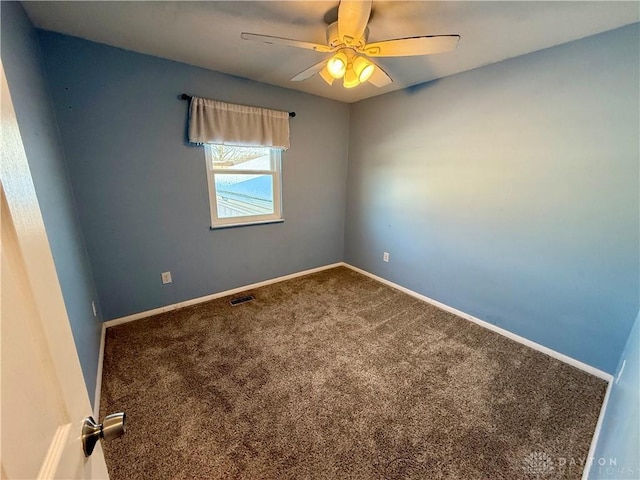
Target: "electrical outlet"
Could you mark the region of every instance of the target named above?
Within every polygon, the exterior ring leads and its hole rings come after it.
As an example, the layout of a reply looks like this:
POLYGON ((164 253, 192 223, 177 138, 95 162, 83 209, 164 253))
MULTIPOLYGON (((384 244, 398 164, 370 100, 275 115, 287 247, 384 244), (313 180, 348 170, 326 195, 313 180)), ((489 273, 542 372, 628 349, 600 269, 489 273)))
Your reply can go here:
POLYGON ((383 261, 385 262, 389 262, 389 254, 388 252, 384 252, 383 255, 383 261))
POLYGON ((95 301, 92 301, 91 303, 94 317, 97 317, 97 311, 95 301))
POLYGON ((172 283, 172 281, 171 272, 169 271, 165 272, 164 271, 161 275, 162 281, 163 284, 167 284, 172 283))

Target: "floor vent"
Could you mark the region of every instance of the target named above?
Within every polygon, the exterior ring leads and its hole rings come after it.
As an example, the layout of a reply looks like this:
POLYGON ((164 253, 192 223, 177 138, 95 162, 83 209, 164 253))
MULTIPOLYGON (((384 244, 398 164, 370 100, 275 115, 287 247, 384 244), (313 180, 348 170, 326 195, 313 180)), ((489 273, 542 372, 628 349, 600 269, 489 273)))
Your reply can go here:
POLYGON ((254 300, 256 298, 252 295, 248 295, 246 296, 240 297, 233 299, 229 302, 231 306, 235 306, 240 304, 254 300))

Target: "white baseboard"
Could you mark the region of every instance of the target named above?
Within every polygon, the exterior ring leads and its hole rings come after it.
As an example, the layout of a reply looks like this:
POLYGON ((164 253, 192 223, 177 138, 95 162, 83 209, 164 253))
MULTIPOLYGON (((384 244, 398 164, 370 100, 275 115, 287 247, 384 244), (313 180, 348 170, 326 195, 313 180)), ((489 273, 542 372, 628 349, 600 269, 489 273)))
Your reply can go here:
POLYGON ((115 319, 104 322, 103 327, 103 334, 99 364, 100 375, 102 367, 102 350, 104 346, 104 329, 192 305, 276 283, 340 266, 344 266, 400 291, 481 326, 577 368, 604 380, 610 382, 614 379, 612 375, 594 367, 497 326, 435 300, 345 262, 338 262, 331 264, 306 270, 260 282, 200 297, 115 319))
POLYGON ((97 371, 96 386, 94 400, 94 419, 99 420, 101 390, 102 378, 103 364, 105 344, 106 330, 106 326, 103 322, 101 329, 101 334, 99 352, 98 364, 97 371))
POLYGON ((343 261, 336 263, 302 271, 252 284, 196 298, 154 309, 126 316, 104 322, 105 327, 107 328, 137 320, 192 305, 231 295, 249 290, 310 274, 344 265, 343 261))
POLYGON ((367 276, 373 279, 428 303, 448 312, 477 324, 517 342, 548 355, 572 366, 611 383, 613 376, 601 370, 568 356, 513 333, 483 320, 444 304, 373 274, 359 268, 343 262, 343 265, 357 272, 367 276))
POLYGON ((601 408, 594 433, 586 459, 586 464, 583 470, 582 480, 587 480, 594 462, 598 460, 595 459, 595 452, 606 413, 611 391, 613 387, 614 383, 613 379, 609 381, 609 382, 601 408))

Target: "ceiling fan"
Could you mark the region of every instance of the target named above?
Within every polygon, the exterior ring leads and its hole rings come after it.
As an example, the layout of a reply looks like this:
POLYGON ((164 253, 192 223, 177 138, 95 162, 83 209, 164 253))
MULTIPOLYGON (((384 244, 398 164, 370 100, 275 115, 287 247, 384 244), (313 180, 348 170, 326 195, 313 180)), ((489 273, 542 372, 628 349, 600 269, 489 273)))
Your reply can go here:
POLYGON ((392 57, 426 55, 446 52, 456 49, 460 35, 419 36, 368 43, 369 32, 368 23, 370 19, 372 7, 372 0, 341 0, 337 10, 337 20, 330 23, 326 29, 327 45, 273 36, 245 32, 241 34, 241 39, 313 50, 322 53, 333 53, 333 55, 306 69, 293 77, 290 81, 303 81, 318 73, 329 86, 337 79, 343 78, 343 87, 352 88, 367 81, 378 87, 382 87, 394 82, 380 66, 373 62, 370 57, 392 57))

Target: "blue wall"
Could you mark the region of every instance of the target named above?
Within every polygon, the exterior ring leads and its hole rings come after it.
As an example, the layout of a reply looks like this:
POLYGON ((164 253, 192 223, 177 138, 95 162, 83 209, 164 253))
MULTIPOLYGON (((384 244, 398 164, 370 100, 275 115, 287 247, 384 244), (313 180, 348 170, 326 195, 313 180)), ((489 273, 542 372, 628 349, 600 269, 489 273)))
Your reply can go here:
POLYGON ((29 165, 31 171, 71 326, 89 396, 92 402, 94 398, 101 328, 101 319, 94 318, 91 304, 92 300, 97 300, 92 274, 74 204, 74 200, 42 65, 37 34, 19 2, 1 2, 1 55, 29 165))
POLYGON ((357 103, 351 108, 345 260, 349 263, 608 372, 613 373, 639 307, 639 84, 639 26, 634 25, 357 103), (382 263, 383 250, 391 253, 390 263, 382 263))
POLYGON ((105 319, 112 319, 342 260, 343 253, 349 114, 348 105, 195 67, 48 32, 41 32, 40 41, 86 242, 105 319), (210 231, 209 201, 203 148, 186 145, 187 103, 177 98, 183 92, 225 101, 297 112, 291 123, 291 148, 283 156, 283 223, 210 231), (172 271, 173 284, 162 285, 160 275, 164 271, 172 271))
POLYGON ((591 469, 589 479, 640 479, 640 314, 639 314, 620 360, 616 373, 616 377, 620 376, 619 381, 613 384, 603 425, 591 469))

